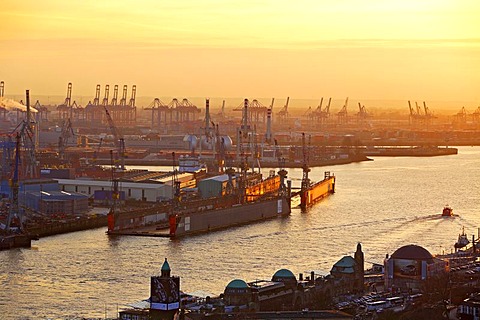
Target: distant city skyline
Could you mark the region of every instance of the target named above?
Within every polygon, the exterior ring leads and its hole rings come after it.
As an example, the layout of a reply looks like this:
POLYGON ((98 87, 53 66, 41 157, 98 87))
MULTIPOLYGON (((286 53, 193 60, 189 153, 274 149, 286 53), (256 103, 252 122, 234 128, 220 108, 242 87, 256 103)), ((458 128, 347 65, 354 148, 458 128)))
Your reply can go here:
POLYGON ((0 11, 0 81, 5 81, 5 96, 20 95, 28 88, 33 95, 52 96, 65 96, 67 83, 73 82, 73 96, 94 97, 95 84, 108 85, 137 85, 139 97, 268 97, 290 97, 318 100, 322 97, 350 97, 373 100, 463 101, 480 104, 480 60, 480 3, 474 0, 416 1, 371 0, 359 2, 351 0, 329 1, 230 1, 208 0, 199 2, 190 0, 180 1, 92 1, 64 2, 56 0, 35 1, 31 0, 5 0, 0 11))

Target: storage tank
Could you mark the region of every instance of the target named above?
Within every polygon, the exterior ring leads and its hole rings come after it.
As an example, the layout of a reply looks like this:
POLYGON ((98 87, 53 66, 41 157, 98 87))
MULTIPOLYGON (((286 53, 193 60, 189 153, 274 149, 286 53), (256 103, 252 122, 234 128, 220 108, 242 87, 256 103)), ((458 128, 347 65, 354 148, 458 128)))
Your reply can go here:
MULTIPOLYGON (((216 138, 207 138, 206 136, 202 136, 200 140, 201 142, 201 146, 203 150, 213 150, 214 143, 216 138)), ((220 136, 220 139, 223 139, 223 143, 226 151, 228 151, 232 149, 233 143, 232 139, 228 136, 226 135, 224 136, 220 136)))

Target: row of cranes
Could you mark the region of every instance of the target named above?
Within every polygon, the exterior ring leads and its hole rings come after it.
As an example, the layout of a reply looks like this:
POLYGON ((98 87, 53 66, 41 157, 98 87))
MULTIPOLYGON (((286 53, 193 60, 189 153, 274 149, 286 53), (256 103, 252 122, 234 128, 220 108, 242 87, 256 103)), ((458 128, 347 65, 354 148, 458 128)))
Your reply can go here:
POLYGON ((413 108, 411 103, 412 102, 408 101, 409 109, 410 112, 409 117, 409 123, 412 124, 422 124, 426 125, 430 124, 432 119, 436 118, 436 116, 434 116, 433 112, 431 112, 427 106, 425 100, 423 103, 423 111, 422 113, 422 108, 419 106, 417 102, 415 102, 415 108, 413 108))
POLYGON ((174 98, 170 103, 166 104, 159 99, 160 98, 156 98, 145 108, 143 110, 151 111, 151 124, 152 128, 157 128, 169 124, 190 121, 195 121, 198 119, 198 115, 201 111, 199 108, 187 99, 185 98, 181 100, 174 98))
POLYGON ((124 84, 122 96, 119 100, 119 86, 114 84, 113 96, 110 101, 110 87, 107 83, 104 88, 104 96, 102 100, 100 99, 101 93, 101 86, 97 83, 95 95, 93 102, 89 101, 85 107, 82 107, 72 100, 72 83, 68 83, 67 90, 67 95, 63 104, 58 105, 56 109, 59 113, 60 120, 68 120, 89 125, 96 125, 100 123, 106 123, 109 122, 103 110, 105 108, 110 109, 111 116, 119 126, 128 126, 135 125, 136 119, 136 108, 135 104, 136 98, 136 85, 132 85, 131 95, 130 99, 127 99, 128 91, 128 86, 124 84))
MULTIPOLYGON (((328 124, 330 117, 330 109, 332 98, 329 98, 328 103, 322 108, 324 99, 322 97, 319 104, 315 110, 311 107, 304 113, 304 117, 306 117, 310 120, 312 120, 320 124, 328 124)), ((337 123, 342 125, 350 122, 348 111, 348 104, 349 98, 347 97, 341 109, 337 114, 337 123)), ((371 115, 367 112, 366 107, 359 102, 358 105, 359 110, 356 115, 357 123, 362 123, 366 121, 371 115)))
POLYGON ((466 124, 469 116, 471 117, 473 122, 476 123, 480 123, 480 105, 474 112, 470 114, 469 115, 465 108, 466 107, 462 107, 458 113, 454 115, 454 122, 460 124, 466 124))

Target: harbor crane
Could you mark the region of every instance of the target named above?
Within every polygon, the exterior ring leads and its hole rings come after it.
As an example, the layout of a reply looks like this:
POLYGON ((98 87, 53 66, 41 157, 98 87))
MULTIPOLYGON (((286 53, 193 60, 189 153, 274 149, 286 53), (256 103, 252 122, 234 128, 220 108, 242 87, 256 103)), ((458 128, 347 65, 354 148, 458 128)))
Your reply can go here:
POLYGON ((97 84, 96 86, 96 90, 95 97, 92 104, 95 106, 98 106, 99 105, 100 97, 100 92, 101 88, 100 84, 97 84))
POLYGON ((120 163, 116 163, 116 168, 121 170, 122 171, 126 170, 125 169, 125 143, 123 135, 121 134, 115 125, 106 106, 104 106, 105 111, 108 124, 114 138, 114 143, 117 150, 117 155, 119 159, 120 163))
MULTIPOLYGON (((311 136, 309 136, 308 147, 306 142, 305 133, 302 133, 302 148, 303 160, 302 171, 301 192, 302 196, 310 187, 311 183, 309 177, 309 173, 311 170, 309 167, 309 156, 310 142, 311 136)), ((302 211, 303 210, 307 209, 304 207, 302 207, 302 211)))
POLYGON ((322 113, 322 107, 323 101, 323 97, 322 97, 319 104, 315 110, 313 112, 313 118, 317 121, 319 120, 322 113))
POLYGON ((357 114, 357 122, 360 123, 364 123, 367 119, 369 116, 369 115, 364 105, 362 106, 360 102, 358 104, 359 108, 359 112, 357 114))
POLYGON ((109 85, 107 85, 109 84, 105 85, 105 93, 102 103, 102 105, 106 107, 107 106, 109 101, 108 102, 109 98, 109 85))
POLYGON ((462 107, 460 111, 455 115, 455 122, 459 123, 460 124, 465 124, 467 121, 467 113, 465 107, 462 107))
POLYGON ((278 165, 279 169, 278 174, 280 177, 280 190, 279 188, 280 193, 284 194, 288 191, 286 187, 285 182, 287 178, 288 172, 284 167, 285 167, 285 159, 283 156, 276 139, 274 139, 276 158, 277 156, 278 165))
POLYGON ((284 106, 277 114, 280 118, 280 120, 284 120, 288 119, 289 115, 288 110, 289 101, 289 97, 287 97, 286 104, 284 106))
POLYGON ((20 132, 16 132, 15 153, 15 158, 13 174, 10 180, 11 191, 12 195, 9 213, 7 218, 6 229, 8 232, 14 226, 22 230, 23 225, 22 222, 22 217, 20 216, 19 203, 19 175, 20 153, 21 137, 20 132))
POLYGON ((62 128, 61 135, 60 135, 58 144, 59 154, 60 159, 65 160, 65 150, 68 145, 68 142, 70 138, 74 136, 74 133, 72 125, 70 118, 67 118, 64 122, 62 128))
POLYGON ((330 115, 330 107, 332 98, 330 97, 327 105, 326 105, 322 111, 321 106, 323 101, 323 97, 320 103, 319 108, 316 109, 320 111, 318 119, 321 124, 326 124, 330 115))
POLYGON ((347 110, 348 102, 348 97, 347 97, 343 107, 342 108, 338 113, 337 116, 338 116, 338 120, 339 124, 344 124, 348 123, 348 114, 347 110))
POLYGON ((118 102, 117 99, 118 101, 118 85, 114 85, 114 91, 112 101, 111 99, 111 104, 112 106, 116 106, 118 102))
POLYGON ((478 124, 480 121, 480 105, 472 114, 472 118, 474 123, 478 124))

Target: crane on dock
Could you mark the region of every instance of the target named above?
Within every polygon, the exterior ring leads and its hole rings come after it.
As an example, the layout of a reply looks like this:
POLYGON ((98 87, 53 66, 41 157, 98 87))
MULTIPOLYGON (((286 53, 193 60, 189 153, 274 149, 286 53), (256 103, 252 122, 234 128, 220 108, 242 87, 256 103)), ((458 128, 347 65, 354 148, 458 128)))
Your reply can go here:
POLYGON ((348 102, 348 97, 347 97, 345 102, 342 108, 338 113, 337 115, 338 117, 338 123, 340 124, 344 124, 348 123, 348 114, 347 110, 348 102))
POLYGON ((304 198, 308 189, 310 188, 311 184, 309 177, 309 173, 311 170, 309 167, 309 154, 310 140, 310 136, 309 138, 309 142, 308 149, 306 142, 305 133, 302 133, 302 150, 303 160, 302 171, 301 192, 300 190, 301 198, 301 209, 304 210, 306 209, 306 204, 307 202, 304 198))
POLYGON ((280 187, 279 192, 285 194, 286 194, 287 190, 287 188, 285 184, 286 178, 287 180, 288 171, 284 169, 285 165, 285 159, 283 156, 276 139, 274 139, 275 147, 275 152, 277 157, 278 165, 279 169, 278 174, 280 177, 280 187))
POLYGON ((114 138, 114 144, 117 150, 117 156, 119 160, 120 164, 116 163, 116 168, 122 171, 126 170, 125 169, 125 143, 123 135, 120 132, 115 125, 111 116, 106 106, 104 106, 105 111, 108 124, 114 138))
POLYGON ((65 150, 68 145, 69 139, 75 135, 73 129, 72 124, 70 118, 67 118, 64 122, 62 128, 61 134, 59 138, 58 145, 59 155, 60 159, 65 160, 65 150))
POLYGON ((284 106, 277 114, 280 118, 281 120, 285 120, 288 119, 289 115, 288 110, 289 101, 289 97, 287 97, 286 104, 284 106))
POLYGON ((360 123, 365 123, 365 122, 368 118, 370 116, 367 111, 365 106, 363 104, 362 106, 360 102, 358 103, 359 111, 357 114, 357 122, 360 123))
POLYGON ((15 146, 15 154, 14 169, 12 177, 10 180, 11 194, 11 200, 9 213, 7 218, 6 227, 7 232, 11 231, 13 227, 17 228, 20 232, 23 228, 22 219, 20 215, 19 206, 19 201, 18 197, 19 193, 19 175, 20 155, 21 135, 18 131, 16 135, 15 146))

